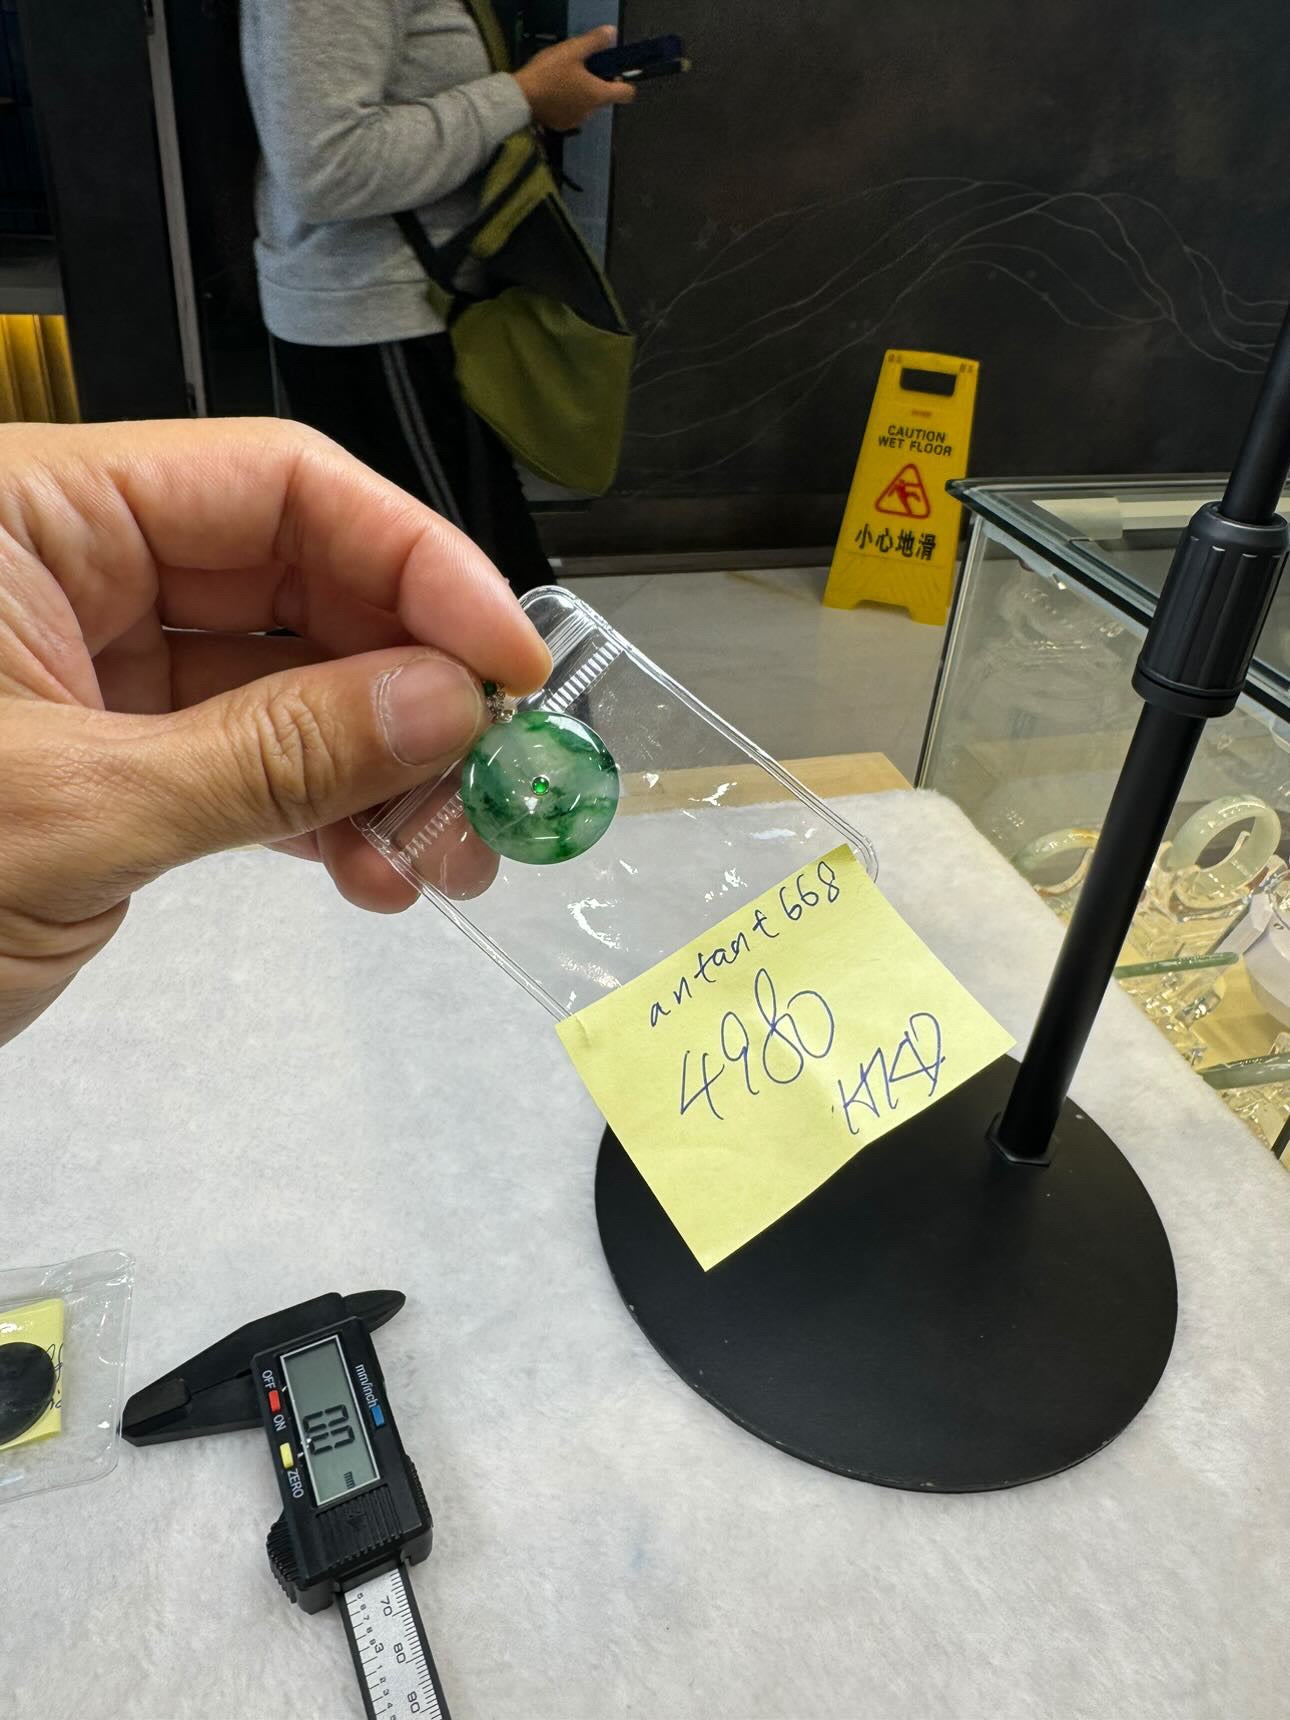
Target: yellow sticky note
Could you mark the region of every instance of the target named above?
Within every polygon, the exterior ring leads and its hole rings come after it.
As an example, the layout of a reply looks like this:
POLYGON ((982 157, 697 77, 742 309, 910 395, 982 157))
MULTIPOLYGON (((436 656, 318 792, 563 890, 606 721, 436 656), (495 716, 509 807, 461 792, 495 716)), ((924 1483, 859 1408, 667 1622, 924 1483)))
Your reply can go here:
POLYGON ((0 1446, 0 1450, 8 1450, 61 1432, 62 1380, 62 1361, 64 1330, 64 1304, 61 1298, 49 1298, 15 1308, 0 1310, 0 1345, 20 1341, 45 1349, 55 1367, 56 1383, 54 1398, 43 1416, 24 1433, 0 1446))
POLYGON ((708 1270, 793 1208, 861 1149, 917 1114, 1007 1052, 1014 1042, 935 957, 884 898, 844 845, 765 894, 644 974, 560 1023, 559 1036, 598 1106, 701 1265, 708 1270))

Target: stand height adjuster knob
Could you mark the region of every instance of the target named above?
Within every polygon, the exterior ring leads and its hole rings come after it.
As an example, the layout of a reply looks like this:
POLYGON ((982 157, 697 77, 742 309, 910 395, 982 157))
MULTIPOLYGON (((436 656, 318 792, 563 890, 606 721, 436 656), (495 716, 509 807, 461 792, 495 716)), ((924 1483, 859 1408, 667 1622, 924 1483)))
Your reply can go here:
POLYGON ((1183 715, 1210 718, 1232 711, 1243 689, 1255 646, 1277 588, 1290 544, 1290 528, 1280 516, 1259 525, 1226 518, 1215 503, 1199 509, 1182 535, 1135 671, 1134 688, 1145 701, 1183 715))

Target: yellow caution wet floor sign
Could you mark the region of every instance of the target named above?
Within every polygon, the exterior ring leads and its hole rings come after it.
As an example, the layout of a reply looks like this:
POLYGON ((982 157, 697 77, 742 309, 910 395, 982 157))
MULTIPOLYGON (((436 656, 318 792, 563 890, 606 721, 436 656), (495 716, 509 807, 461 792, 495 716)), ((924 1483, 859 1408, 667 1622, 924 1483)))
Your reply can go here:
POLYGON ((918 621, 942 624, 948 614, 962 507, 945 492, 946 481, 966 474, 978 369, 976 361, 930 353, 891 350, 885 354, 823 600, 828 606, 848 608, 867 600, 902 606, 918 621))

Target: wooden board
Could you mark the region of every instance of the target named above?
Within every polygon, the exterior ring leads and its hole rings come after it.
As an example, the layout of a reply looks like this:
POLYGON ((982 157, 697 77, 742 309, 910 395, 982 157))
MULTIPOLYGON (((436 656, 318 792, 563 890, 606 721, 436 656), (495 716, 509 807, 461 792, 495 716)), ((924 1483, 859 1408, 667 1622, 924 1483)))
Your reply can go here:
MULTIPOLYGON (((625 778, 626 793, 622 809, 625 813, 653 812, 687 806, 716 795, 724 787, 719 803, 725 806, 769 804, 789 798, 788 791, 757 764, 745 763, 736 765, 712 765, 660 773, 648 796, 633 796, 632 787, 647 786, 642 776, 625 778)), ((883 753, 868 752, 785 760, 782 767, 822 800, 911 787, 910 783, 883 753)))

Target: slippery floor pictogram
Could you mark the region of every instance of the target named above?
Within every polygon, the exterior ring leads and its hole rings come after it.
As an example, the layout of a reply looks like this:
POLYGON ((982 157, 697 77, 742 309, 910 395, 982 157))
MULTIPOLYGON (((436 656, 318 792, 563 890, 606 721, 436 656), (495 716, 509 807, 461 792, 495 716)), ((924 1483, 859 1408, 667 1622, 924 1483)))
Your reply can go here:
POLYGON ((930 500, 916 465, 907 462, 878 496, 875 507, 880 512, 919 519, 929 518, 931 510, 930 500))

